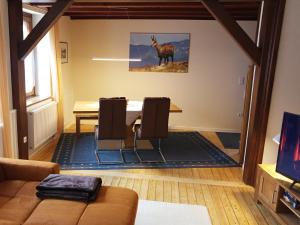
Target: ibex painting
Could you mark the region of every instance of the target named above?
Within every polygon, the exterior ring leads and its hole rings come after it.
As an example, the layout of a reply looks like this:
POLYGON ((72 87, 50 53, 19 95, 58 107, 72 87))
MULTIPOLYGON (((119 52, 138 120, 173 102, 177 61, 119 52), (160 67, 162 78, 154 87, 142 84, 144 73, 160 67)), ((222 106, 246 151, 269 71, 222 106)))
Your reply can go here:
POLYGON ((152 47, 154 47, 156 49, 158 58, 159 58, 159 67, 161 64, 163 58, 165 64, 168 64, 169 60, 169 58, 170 56, 173 63, 174 59, 175 47, 173 45, 169 44, 164 44, 160 45, 157 41, 154 35, 152 35, 151 38, 152 43, 152 47))
POLYGON ((140 72, 162 72, 183 73, 188 73, 189 60, 190 38, 190 33, 130 33, 129 67, 129 71, 140 72))

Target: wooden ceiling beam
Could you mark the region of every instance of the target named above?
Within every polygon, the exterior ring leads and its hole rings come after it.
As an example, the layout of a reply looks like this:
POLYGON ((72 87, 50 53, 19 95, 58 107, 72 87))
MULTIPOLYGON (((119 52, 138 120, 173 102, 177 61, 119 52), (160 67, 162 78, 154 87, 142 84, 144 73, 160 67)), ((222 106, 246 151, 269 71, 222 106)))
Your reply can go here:
POLYGON ((20 41, 18 54, 20 59, 24 59, 38 43, 46 34, 51 28, 55 22, 59 19, 73 2, 73 0, 61 0, 56 2, 40 21, 33 29, 29 34, 26 39, 21 42, 20 41))
MULTIPOLYGON (((81 2, 75 1, 64 14, 66 16, 70 16, 72 20, 73 18, 80 19, 80 18, 87 19, 93 18, 94 19, 113 19, 117 18, 122 19, 184 19, 193 19, 193 13, 195 19, 198 20, 202 19, 209 20, 213 19, 213 18, 201 1, 185 2, 166 2, 155 2, 151 1, 129 2, 123 1, 113 2, 109 1, 101 2, 81 2), (140 14, 144 14, 146 16, 141 16, 140 14), (170 14, 174 16, 165 16, 170 14), (128 15, 126 17, 122 14, 128 15), (197 14, 203 14, 200 16, 197 14)), ((246 1, 236 1, 233 0, 229 1, 219 1, 234 19, 239 20, 257 20, 258 16, 257 12, 260 6, 259 1, 244 0, 246 1)), ((50 9, 54 3, 36 3, 32 5, 41 7, 45 9, 50 9)))
MULTIPOLYGON (((181 15, 179 18, 178 15, 170 16, 159 16, 161 17, 156 16, 150 17, 151 16, 146 17, 142 15, 139 15, 131 16, 128 18, 128 16, 120 15, 112 16, 108 18, 107 17, 107 16, 92 15, 84 16, 75 16, 73 15, 69 17, 73 20, 103 20, 107 19, 112 20, 117 19, 136 19, 136 20, 140 19, 145 20, 149 19, 154 20, 163 20, 161 19, 170 20, 214 20, 214 18, 209 15, 207 16, 202 15, 195 17, 197 16, 190 16, 186 15, 186 16, 181 15)), ((247 16, 240 16, 239 15, 238 20, 243 21, 251 21, 256 20, 256 18, 247 16)))
POLYGON ((261 51, 252 40, 248 35, 239 25, 234 19, 224 8, 224 7, 215 0, 201 0, 203 4, 216 20, 219 21, 222 25, 240 46, 249 56, 254 62, 256 65, 260 65, 261 53, 261 51))

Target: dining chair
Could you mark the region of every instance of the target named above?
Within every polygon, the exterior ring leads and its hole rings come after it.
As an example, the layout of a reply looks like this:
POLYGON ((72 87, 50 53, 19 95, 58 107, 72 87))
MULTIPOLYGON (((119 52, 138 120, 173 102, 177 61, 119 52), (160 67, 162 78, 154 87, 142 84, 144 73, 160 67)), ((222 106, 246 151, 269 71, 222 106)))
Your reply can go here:
MULTIPOLYGON (((119 163, 124 163, 124 160, 122 152, 123 145, 123 141, 126 137, 126 107, 127 103, 126 98, 123 97, 119 98, 99 98, 99 111, 98 124, 95 130, 95 136, 97 144, 96 155, 98 162, 102 164, 119 163), (121 151, 120 152, 120 156, 121 160, 120 161, 116 161, 102 162, 98 155, 102 151, 106 149, 101 149, 101 143, 105 140, 120 140, 120 148, 116 150, 121 151)), ((115 150, 113 149, 109 151, 115 150)))
POLYGON ((168 137, 168 123, 169 117, 170 99, 165 97, 145 97, 142 110, 141 120, 141 124, 134 127, 134 150, 140 162, 157 162, 155 161, 146 161, 141 158, 138 152, 137 145, 137 140, 141 140, 158 139, 158 151, 162 158, 164 162, 167 162, 161 150, 161 140, 168 137))

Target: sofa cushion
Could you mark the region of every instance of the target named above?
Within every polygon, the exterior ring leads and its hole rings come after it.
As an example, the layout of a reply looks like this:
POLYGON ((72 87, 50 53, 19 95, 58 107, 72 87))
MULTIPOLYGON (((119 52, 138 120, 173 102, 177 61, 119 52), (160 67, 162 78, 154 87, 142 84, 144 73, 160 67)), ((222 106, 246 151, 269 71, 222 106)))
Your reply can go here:
POLYGON ((97 225, 101 224, 110 225, 133 225, 134 223, 138 199, 137 194, 133 191, 123 188, 105 187, 101 187, 100 192, 95 202, 88 204, 88 205, 82 202, 50 199, 44 200, 39 204, 24 224, 27 225, 51 225, 58 225, 62 224, 67 225, 73 225, 77 224, 84 225, 97 225))
POLYGON ((5 196, 1 196, 0 194, 0 208, 8 201, 10 200, 10 197, 5 196))
POLYGON ((11 180, 13 181, 5 181, 0 183, 0 191, 1 195, 0 196, 9 198, 9 200, 6 199, 5 203, 0 206, 0 221, 8 221, 13 222, 12 224, 16 223, 20 224, 24 222, 28 218, 40 201, 35 195, 35 188, 38 182, 31 182, 17 181, 11 180))
POLYGON ((28 225, 30 224, 39 225, 73 225, 77 224, 77 223, 85 209, 87 205, 85 203, 76 201, 62 200, 50 199, 46 199, 41 202, 27 220, 24 224, 28 225))
POLYGON ((20 223, 8 220, 6 220, 0 219, 0 224, 3 225, 20 225, 20 223))
POLYGON ((2 167, 0 163, 0 182, 4 180, 5 179, 4 174, 3 168, 2 167))
POLYGON ((0 196, 14 197, 19 190, 23 187, 26 182, 25 181, 17 180, 6 180, 1 182, 0 183, 0 196))
POLYGON ((87 224, 92 225, 97 225, 101 224, 110 225, 134 225, 135 218, 138 202, 138 198, 137 193, 133 191, 125 188, 107 187, 102 187, 100 193, 95 202, 89 204, 85 210, 79 221, 78 225, 83 225, 87 224))

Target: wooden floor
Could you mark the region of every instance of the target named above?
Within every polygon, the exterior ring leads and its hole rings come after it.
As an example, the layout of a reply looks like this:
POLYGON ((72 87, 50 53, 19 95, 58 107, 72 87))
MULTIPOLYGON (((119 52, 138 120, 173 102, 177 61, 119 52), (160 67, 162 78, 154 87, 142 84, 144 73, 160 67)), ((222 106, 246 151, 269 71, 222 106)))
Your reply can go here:
MULTIPOLYGON (((140 199, 180 203, 205 205, 208 209, 213 224, 220 224, 261 225, 277 224, 271 215, 262 206, 255 203, 253 197, 253 188, 244 184, 241 180, 242 172, 240 167, 235 168, 216 168, 162 169, 144 169, 122 170, 65 170, 60 172, 64 174, 70 174, 99 176, 102 178, 104 185, 109 185, 129 188, 135 190, 139 195, 140 199)), ((31 159, 50 161, 57 141, 56 139, 47 145, 40 153, 34 155, 31 159)), ((214 136, 211 132, 205 133, 204 131, 203 135, 213 141, 214 136)), ((90 131, 90 127, 83 127, 82 131, 90 131)), ((74 132, 74 127, 72 127, 66 132, 74 132)), ((217 141, 213 143, 220 147, 217 141)))

